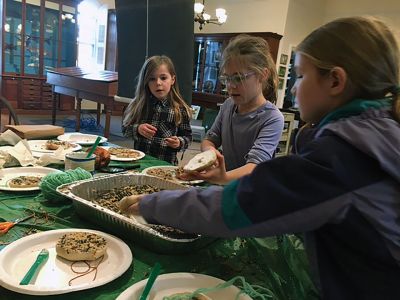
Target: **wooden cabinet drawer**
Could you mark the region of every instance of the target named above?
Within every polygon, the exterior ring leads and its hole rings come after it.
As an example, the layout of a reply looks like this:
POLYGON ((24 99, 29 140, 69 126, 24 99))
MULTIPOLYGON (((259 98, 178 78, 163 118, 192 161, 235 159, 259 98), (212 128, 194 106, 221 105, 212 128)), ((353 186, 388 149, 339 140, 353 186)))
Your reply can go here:
POLYGON ((29 102, 33 101, 34 102, 40 102, 41 100, 40 94, 39 96, 31 95, 26 95, 28 96, 24 96, 22 99, 23 102, 27 101, 29 102))
POLYGON ((42 87, 42 91, 46 92, 50 92, 50 93, 52 92, 52 88, 51 85, 50 85, 43 83, 42 87))
POLYGON ((53 107, 53 102, 42 102, 41 105, 42 109, 49 110, 51 110, 53 107))
POLYGON ((43 91, 42 92, 42 96, 48 98, 46 97, 52 98, 52 92, 50 91, 51 92, 43 91))
POLYGON ((46 97, 42 96, 41 100, 42 98, 42 102, 53 102, 53 101, 52 97, 46 97))
POLYGON ((23 109, 29 109, 29 110, 33 109, 37 110, 42 108, 41 106, 41 102, 34 102, 24 101, 23 104, 23 109))
POLYGON ((42 82, 41 80, 33 79, 22 79, 22 84, 25 85, 30 85, 41 86, 42 82))
POLYGON ((40 89, 39 91, 33 90, 22 90, 22 94, 23 98, 28 97, 39 97, 41 96, 40 89))

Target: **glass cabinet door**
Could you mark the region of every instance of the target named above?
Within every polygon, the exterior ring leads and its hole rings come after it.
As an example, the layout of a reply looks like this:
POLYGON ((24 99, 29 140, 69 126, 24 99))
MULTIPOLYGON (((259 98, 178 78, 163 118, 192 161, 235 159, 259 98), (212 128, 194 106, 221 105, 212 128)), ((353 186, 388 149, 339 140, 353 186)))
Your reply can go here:
POLYGON ((14 0, 7 0, 6 3, 5 17, 5 21, 3 26, 4 30, 4 66, 3 72, 10 73, 21 74, 21 56, 22 34, 21 36, 22 28, 22 5, 20 1, 14 0))
POLYGON ((62 38, 61 45, 62 45, 61 52, 61 59, 60 66, 65 67, 76 66, 76 44, 77 46, 76 39, 76 9, 73 7, 65 5, 62 5, 62 29, 61 40, 62 38))
POLYGON ((29 75, 39 75, 40 55, 40 0, 26 0, 26 11, 25 30, 25 34, 24 41, 25 39, 24 56, 24 74, 29 75))
POLYGON ((203 70, 203 66, 204 44, 206 43, 202 42, 196 41, 194 47, 194 61, 193 76, 193 80, 192 87, 193 91, 201 91, 202 76, 203 70))
POLYGON ((219 67, 222 51, 223 42, 215 41, 196 41, 194 46, 195 52, 194 62, 193 81, 193 91, 218 94, 220 93, 220 84, 218 79, 219 75, 219 67))
POLYGON ((58 45, 59 37, 58 33, 59 25, 59 4, 49 1, 45 1, 44 20, 44 29, 43 54, 43 75, 46 75, 46 70, 49 68, 54 68, 58 66, 58 45))
POLYGON ((205 60, 204 69, 203 82, 202 91, 208 93, 216 93, 218 81, 219 71, 219 65, 221 57, 221 51, 222 43, 218 42, 208 41, 207 44, 207 48, 205 60))

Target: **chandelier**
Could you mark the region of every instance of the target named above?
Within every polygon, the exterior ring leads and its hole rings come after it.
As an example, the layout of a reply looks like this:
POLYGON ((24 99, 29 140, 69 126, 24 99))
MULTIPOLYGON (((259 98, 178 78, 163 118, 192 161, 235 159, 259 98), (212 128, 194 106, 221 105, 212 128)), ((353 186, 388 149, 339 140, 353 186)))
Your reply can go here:
POLYGON ((199 23, 199 29, 202 30, 203 26, 204 25, 208 23, 216 24, 221 25, 226 22, 227 19, 226 10, 222 8, 217 8, 216 11, 216 18, 211 18, 211 15, 205 13, 204 6, 204 0, 201 2, 203 3, 197 2, 194 5, 194 10, 195 14, 194 21, 199 23))

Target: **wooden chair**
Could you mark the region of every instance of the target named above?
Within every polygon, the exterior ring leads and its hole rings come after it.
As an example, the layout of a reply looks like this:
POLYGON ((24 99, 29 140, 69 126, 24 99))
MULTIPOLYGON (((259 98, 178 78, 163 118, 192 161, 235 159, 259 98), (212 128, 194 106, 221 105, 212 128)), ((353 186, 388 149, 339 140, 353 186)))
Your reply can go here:
POLYGON ((19 125, 20 123, 18 117, 11 104, 4 96, 0 95, 0 127, 1 125, 1 113, 3 108, 5 108, 8 110, 9 114, 9 119, 8 124, 11 124, 11 121, 13 121, 15 125, 19 125))

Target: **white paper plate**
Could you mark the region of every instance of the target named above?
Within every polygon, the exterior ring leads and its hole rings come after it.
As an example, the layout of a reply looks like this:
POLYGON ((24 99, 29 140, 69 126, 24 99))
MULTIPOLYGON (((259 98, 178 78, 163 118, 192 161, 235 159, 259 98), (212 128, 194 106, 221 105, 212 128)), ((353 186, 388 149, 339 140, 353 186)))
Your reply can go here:
MULTIPOLYGON (((132 254, 128 246, 121 240, 111 235, 98 231, 86 229, 60 229, 58 230, 52 230, 31 235, 22 238, 5 247, 0 253, 0 285, 10 290, 24 294, 37 295, 50 295, 67 293, 79 290, 89 289, 95 287, 103 285, 121 276, 130 266, 132 262, 132 254), (64 234, 71 232, 88 232, 95 233, 105 238, 108 245, 105 257, 99 266, 96 279, 93 281, 94 272, 73 281, 71 286, 68 285, 69 280, 78 275, 71 271, 70 267, 72 262, 58 257, 56 253, 55 247, 58 240, 64 234), (29 285, 19 285, 19 283, 35 260, 38 254, 44 248, 49 249, 49 258, 40 270, 34 283, 29 285)), ((73 267, 78 270, 78 263, 73 267)))
MULTIPOLYGON (((71 142, 72 143, 76 143, 85 146, 89 146, 94 144, 98 136, 97 135, 85 134, 77 132, 72 132, 74 133, 68 133, 58 136, 58 140, 71 142)), ((101 137, 100 143, 102 143, 107 142, 107 138, 103 137, 101 137)))
POLYGON ((0 190, 7 191, 30 191, 39 190, 39 187, 21 188, 13 188, 8 186, 8 182, 12 179, 16 177, 23 176, 39 176, 43 177, 48 174, 56 172, 62 172, 56 169, 44 167, 16 167, 14 168, 8 168, 0 169, 0 190))
MULTIPOLYGON (((150 292, 148 299, 151 300, 161 300, 166 296, 170 296, 176 293, 188 292, 192 292, 200 288, 208 288, 213 287, 224 282, 223 280, 211 276, 193 273, 170 273, 158 276, 150 292)), ((140 296, 147 282, 147 278, 133 285, 120 294, 117 300, 124 300, 139 299, 140 296)), ((231 287, 207 294, 211 299, 234 299, 239 291, 238 287, 232 286, 231 287)), ((242 300, 252 300, 248 295, 243 294, 237 299, 242 300)))
MULTIPOLYGON (((30 147, 31 151, 35 152, 46 153, 53 153, 58 150, 50 150, 46 149, 46 142, 49 140, 29 140, 28 143, 30 147)), ((77 151, 83 148, 78 144, 70 143, 74 146, 72 147, 64 150, 67 152, 70 152, 77 151)))
MULTIPOLYGON (((133 161, 138 160, 144 157, 145 155, 145 153, 141 151, 135 149, 131 149, 141 154, 138 157, 132 158, 118 157, 114 155, 111 155, 110 158, 111 160, 118 161, 133 161)), ((116 148, 118 147, 102 146, 101 147, 107 150, 110 148, 116 148)))
MULTIPOLYGON (((154 167, 149 167, 144 169, 142 172, 142 173, 148 175, 153 176, 155 175, 148 174, 149 171, 155 169, 174 170, 179 168, 176 166, 152 166, 154 167)), ((198 184, 203 182, 203 180, 198 180, 186 181, 178 179, 174 177, 172 181, 182 184, 189 185, 198 184)))

